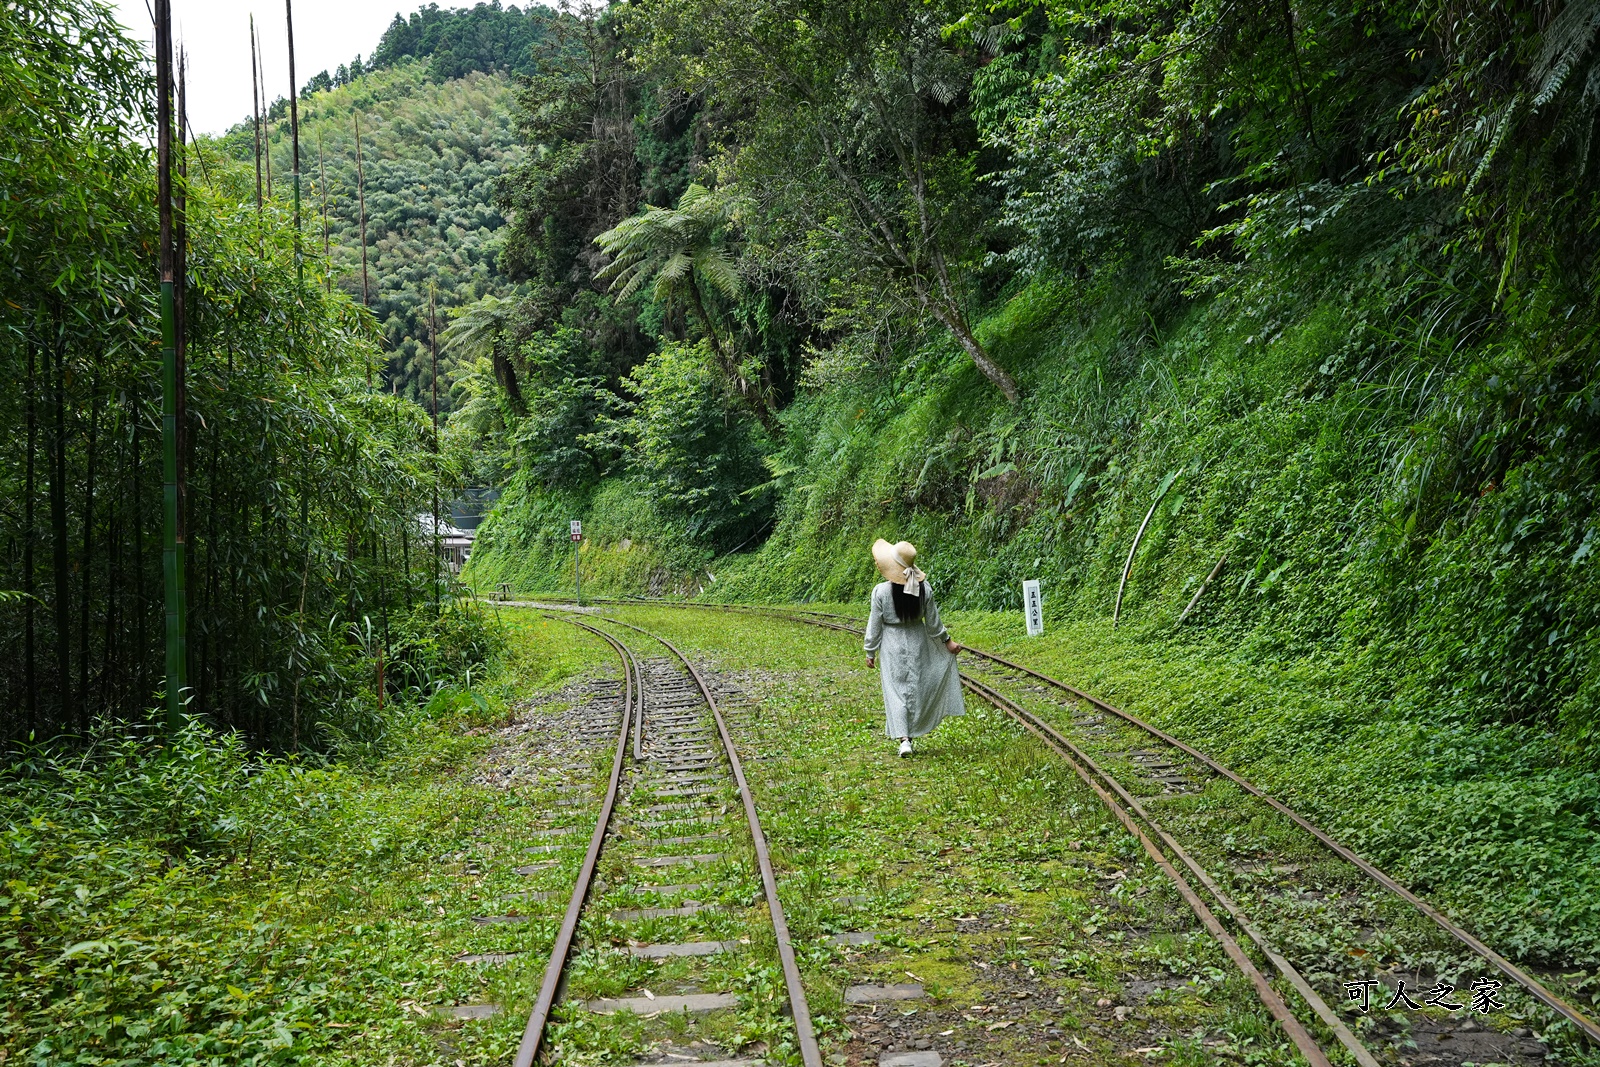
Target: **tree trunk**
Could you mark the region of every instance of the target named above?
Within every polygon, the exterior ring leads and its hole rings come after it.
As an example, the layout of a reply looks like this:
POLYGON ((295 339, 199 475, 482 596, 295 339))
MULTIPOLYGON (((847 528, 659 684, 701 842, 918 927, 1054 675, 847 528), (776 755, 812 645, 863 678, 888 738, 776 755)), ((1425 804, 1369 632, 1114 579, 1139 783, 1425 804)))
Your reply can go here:
POLYGON ((1000 390, 1008 402, 1015 403, 1019 397, 1018 388, 1013 378, 993 360, 979 341, 975 338, 961 313, 928 296, 924 296, 925 305, 956 339, 983 375, 1000 390))
POLYGON ((743 376, 729 349, 716 331, 702 298, 700 290, 691 270, 688 280, 688 286, 692 307, 706 332, 719 367, 733 385, 735 390, 765 429, 775 431, 776 427, 769 397, 765 396, 743 376))

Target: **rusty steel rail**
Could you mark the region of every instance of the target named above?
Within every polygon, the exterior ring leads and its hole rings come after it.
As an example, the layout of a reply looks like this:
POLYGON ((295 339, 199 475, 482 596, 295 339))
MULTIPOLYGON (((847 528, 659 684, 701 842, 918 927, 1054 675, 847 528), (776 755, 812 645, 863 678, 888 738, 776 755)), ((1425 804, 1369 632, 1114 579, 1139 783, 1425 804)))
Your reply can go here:
POLYGON ((1600 1026, 1545 986, 1428 903, 1408 890, 1395 879, 1280 801, 1208 755, 1155 726, 1073 686, 995 654, 971 650, 977 655, 1069 693, 1096 708, 1118 717, 1190 756, 1280 813, 1318 840, 1322 845, 1428 917, 1454 939, 1487 961, 1531 995, 1571 1023, 1592 1042, 1600 1043, 1600 1026))
POLYGON ((1175 884, 1181 896, 1251 982, 1261 1000, 1313 1067, 1329 1063, 1325 1054, 1258 969, 1187 882, 1131 818, 1129 811, 1136 813, 1215 898, 1363 1067, 1379 1067, 1378 1062, 1291 964, 1275 950, 1193 857, 1151 816, 1141 803, 1087 754, 1042 719, 985 684, 963 674, 962 685, 1011 717, 1057 752, 1106 805, 1175 884), (1106 791, 1115 792, 1121 803, 1106 791))
POLYGON ((629 650, 612 636, 593 626, 570 619, 563 620, 597 635, 610 644, 621 660, 625 676, 625 693, 618 739, 605 798, 561 926, 556 936, 541 987, 514 1060, 514 1067, 532 1067, 541 1051, 544 1034, 550 1015, 564 986, 565 970, 580 918, 589 894, 620 787, 622 769, 628 749, 631 717, 642 718, 643 679, 629 650))
MULTIPOLYGON (((1393 877, 1283 803, 1212 757, 1148 722, 1078 688, 1039 671, 990 652, 968 647, 967 652, 1034 678, 1121 719, 1181 751, 1279 812, 1312 836, 1328 850, 1432 920, 1444 933, 1489 963, 1534 998, 1576 1027, 1593 1044, 1600 1045, 1600 1025, 1423 899, 1407 889, 1393 877)), ((638 604, 747 612, 859 634, 859 629, 820 620, 849 617, 800 609, 769 609, 756 606, 633 601, 638 604)))
MULTIPOLYGON (((777 886, 769 848, 743 767, 725 720, 711 690, 691 660, 673 644, 657 634, 621 620, 606 618, 607 622, 633 630, 663 645, 684 665, 710 710, 741 797, 759 868, 788 994, 797 1040, 805 1067, 825 1067, 816 1039, 808 1001, 804 990, 777 886)), ((589 629, 619 643, 595 627, 584 625, 589 629)), ((550 607, 553 611, 570 612, 574 608, 550 607)), ((528 1067, 519 1060, 516 1067, 528 1067)))

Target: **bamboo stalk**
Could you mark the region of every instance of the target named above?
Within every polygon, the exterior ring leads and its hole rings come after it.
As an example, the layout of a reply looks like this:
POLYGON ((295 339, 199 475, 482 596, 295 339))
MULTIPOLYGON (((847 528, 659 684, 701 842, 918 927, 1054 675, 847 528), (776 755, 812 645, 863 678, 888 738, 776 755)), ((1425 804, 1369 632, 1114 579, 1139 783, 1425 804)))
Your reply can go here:
POLYGON ((302 226, 301 215, 301 170, 298 122, 298 85, 295 72, 295 52, 292 19, 292 0, 285 0, 290 89, 289 98, 291 121, 292 159, 293 209, 295 232, 295 254, 297 270, 297 281, 303 285, 304 275, 304 263, 301 239, 302 226))
POLYGON ((1226 560, 1225 552, 1216 563, 1211 571, 1202 583, 1181 614, 1174 627, 1180 627, 1189 615, 1213 579, 1218 575, 1226 560))
MULTIPOLYGON (((267 95, 267 84, 264 71, 264 55, 258 59, 258 80, 260 85, 262 118, 263 162, 265 173, 267 198, 271 199, 273 195, 270 131, 270 116, 267 95)), ((257 35, 254 39, 258 41, 258 31, 253 31, 257 35)))
POLYGON ((263 205, 262 163, 262 135, 260 91, 258 73, 257 40, 252 12, 250 19, 252 91, 254 143, 254 157, 256 188, 256 206, 259 213, 263 205))
POLYGON ((34 344, 27 347, 27 366, 25 392, 26 445, 23 538, 24 676, 26 723, 30 735, 37 734, 37 697, 38 691, 35 662, 36 650, 36 598, 34 594, 35 572, 34 548, 36 529, 35 503, 38 431, 37 418, 37 352, 34 344))
POLYGON ((63 725, 74 718, 74 703, 71 670, 71 589, 67 527, 68 523, 67 502, 66 358, 62 309, 55 303, 52 314, 56 321, 56 341, 51 347, 53 369, 51 388, 51 410, 49 444, 49 504, 52 554, 56 689, 59 699, 59 722, 63 725))
MULTIPOLYGON (((359 112, 354 117, 359 215, 361 246, 362 284, 362 304, 369 308, 368 251, 367 222, 364 198, 364 177, 359 112)), ((367 362, 367 382, 369 389, 372 385, 372 364, 369 356, 367 362)))
POLYGON ((328 218, 327 191, 323 139, 322 135, 319 131, 318 140, 319 172, 319 182, 321 198, 322 226, 324 245, 324 257, 325 291, 331 296, 331 251, 328 218))
POLYGON ((174 244, 176 335, 176 401, 178 461, 178 536, 185 546, 185 571, 183 575, 185 591, 184 611, 186 616, 188 502, 187 473, 189 449, 187 413, 187 224, 188 155, 186 97, 186 50, 180 47, 178 56, 177 137, 176 142, 178 179, 174 187, 174 244))
POLYGON ((87 737, 90 649, 89 639, 91 610, 94 514, 100 400, 99 395, 99 375, 96 371, 90 378, 90 414, 85 471, 85 484, 83 504, 80 606, 78 701, 80 734, 87 737))
POLYGON ((179 531, 177 420, 177 333, 172 172, 173 105, 171 19, 170 0, 155 0, 157 91, 157 149, 161 308, 163 484, 163 555, 166 668, 166 721, 169 734, 175 734, 180 725, 186 661, 182 606, 183 543, 179 531))
POLYGON ((442 545, 440 528, 439 469, 439 430, 436 301, 436 284, 430 283, 430 339, 432 382, 432 418, 433 484, 433 521, 435 554, 433 575, 434 605, 437 614, 440 606, 439 581, 439 569, 442 565, 442 545))

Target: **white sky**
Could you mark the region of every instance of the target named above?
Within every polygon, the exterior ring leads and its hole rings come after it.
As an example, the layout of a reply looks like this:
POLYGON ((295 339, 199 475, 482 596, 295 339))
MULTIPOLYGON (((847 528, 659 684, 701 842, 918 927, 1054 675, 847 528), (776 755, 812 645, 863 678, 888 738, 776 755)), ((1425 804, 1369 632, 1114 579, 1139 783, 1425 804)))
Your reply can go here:
MULTIPOLYGON (((199 134, 218 134, 251 114, 249 16, 254 13, 262 48, 268 102, 289 93, 284 2, 275 0, 172 0, 174 39, 188 50, 187 99, 190 123, 199 134)), ((417 0, 303 0, 295 5, 296 77, 302 87, 310 77, 325 69, 331 73, 359 53, 368 59, 382 34, 397 13, 407 15, 423 5, 417 0)), ((119 19, 151 52, 153 29, 146 0, 114 0, 119 19)))

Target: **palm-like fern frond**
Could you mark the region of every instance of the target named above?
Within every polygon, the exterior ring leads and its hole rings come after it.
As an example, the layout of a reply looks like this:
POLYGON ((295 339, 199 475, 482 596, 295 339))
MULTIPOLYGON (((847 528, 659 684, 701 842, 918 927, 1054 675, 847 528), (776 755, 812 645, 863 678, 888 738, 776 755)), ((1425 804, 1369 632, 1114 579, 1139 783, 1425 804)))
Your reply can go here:
POLYGON ((460 310, 450 324, 441 334, 446 352, 464 360, 473 360, 491 355, 498 335, 504 328, 516 301, 489 295, 460 310))
POLYGON ((1539 51, 1530 70, 1530 78, 1534 87, 1533 105, 1537 108, 1549 102, 1559 93, 1573 72, 1590 52, 1600 31, 1600 0, 1569 0, 1568 5, 1546 26, 1539 51))
POLYGON ((612 260, 595 275, 612 283, 617 297, 624 300, 653 278, 652 292, 656 299, 669 304, 686 295, 693 299, 695 287, 702 282, 723 295, 736 296, 741 287, 735 263, 722 247, 736 204, 731 196, 692 183, 682 196, 676 209, 648 206, 644 212, 624 220, 595 238, 595 242, 612 260))

